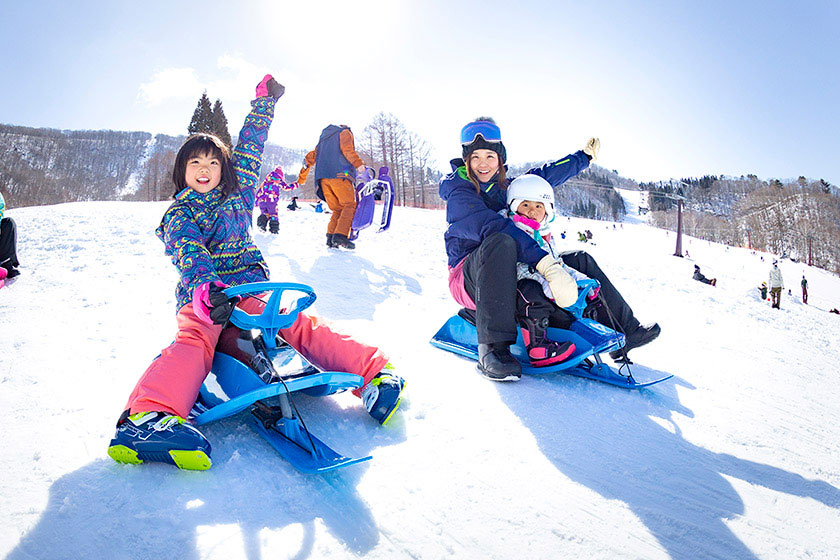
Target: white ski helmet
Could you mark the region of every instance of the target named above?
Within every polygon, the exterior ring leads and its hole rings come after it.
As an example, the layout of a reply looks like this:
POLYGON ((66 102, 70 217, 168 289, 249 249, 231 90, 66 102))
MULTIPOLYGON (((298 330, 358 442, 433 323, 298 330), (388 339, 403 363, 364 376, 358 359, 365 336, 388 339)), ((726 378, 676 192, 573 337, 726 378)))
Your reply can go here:
POLYGON ((526 174, 518 177, 511 182, 507 189, 507 205, 509 210, 515 213, 520 205, 523 201, 535 201, 543 203, 546 211, 546 217, 550 222, 554 216, 554 192, 552 186, 543 178, 533 174, 526 174))

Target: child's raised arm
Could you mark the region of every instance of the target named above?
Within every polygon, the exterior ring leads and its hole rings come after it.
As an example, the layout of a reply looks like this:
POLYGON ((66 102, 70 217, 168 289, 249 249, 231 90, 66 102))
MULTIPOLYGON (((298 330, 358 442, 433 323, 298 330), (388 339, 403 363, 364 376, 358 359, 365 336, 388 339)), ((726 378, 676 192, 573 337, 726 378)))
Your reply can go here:
POLYGON ((248 205, 253 208, 255 198, 255 190, 257 186, 262 161, 262 157, 269 128, 272 122, 276 100, 283 95, 285 88, 270 76, 266 75, 256 89, 256 99, 251 102, 252 109, 246 118, 238 137, 238 142, 233 154, 233 165, 241 190, 248 205))

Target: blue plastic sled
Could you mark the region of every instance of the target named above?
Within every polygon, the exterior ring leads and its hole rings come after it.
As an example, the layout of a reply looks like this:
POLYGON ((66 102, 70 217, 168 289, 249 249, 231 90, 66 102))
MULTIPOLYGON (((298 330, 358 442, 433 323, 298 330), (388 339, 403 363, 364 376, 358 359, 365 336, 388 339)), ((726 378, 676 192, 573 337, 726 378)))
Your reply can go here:
MULTIPOLYGON (((636 389, 653 385, 671 378, 672 375, 651 381, 637 382, 630 373, 623 375, 613 368, 601 361, 600 354, 622 348, 625 343, 624 335, 590 319, 582 318, 582 312, 586 305, 586 296, 590 290, 599 284, 594 280, 585 280, 578 283, 579 295, 576 303, 567 308, 577 319, 568 330, 549 328, 547 332, 549 339, 560 342, 569 341, 574 343, 575 351, 568 359, 561 363, 543 367, 531 366, 521 334, 518 334, 516 343, 510 347, 512 355, 521 363, 523 374, 545 374, 559 372, 587 378, 629 389, 636 389)), ((458 354, 473 360, 478 360, 478 344, 476 327, 460 315, 456 314, 449 319, 432 338, 430 342, 435 347, 458 354)))
POLYGON ((314 396, 322 396, 360 387, 364 380, 356 374, 323 371, 311 364, 278 336, 278 331, 293 324, 299 312, 311 305, 316 299, 313 289, 305 284, 260 282, 225 289, 226 295, 248 297, 269 294, 263 314, 253 316, 236 307, 230 321, 243 331, 237 344, 242 353, 239 357, 249 356, 250 365, 219 351, 215 353, 211 373, 202 386, 191 416, 194 423, 200 425, 234 415, 247 409, 251 410, 253 426, 277 451, 280 455, 300 471, 308 473, 322 473, 371 459, 371 457, 351 458, 341 455, 308 431, 294 404, 292 394, 298 392, 314 396))

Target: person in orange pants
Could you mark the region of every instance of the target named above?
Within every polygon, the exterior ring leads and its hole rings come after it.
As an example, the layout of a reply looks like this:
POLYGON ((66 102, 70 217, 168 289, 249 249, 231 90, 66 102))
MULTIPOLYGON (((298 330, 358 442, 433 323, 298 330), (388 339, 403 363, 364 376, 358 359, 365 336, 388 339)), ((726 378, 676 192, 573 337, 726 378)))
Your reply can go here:
POLYGON ((354 179, 365 170, 365 163, 355 150, 352 131, 345 125, 329 125, 322 132, 316 148, 308 153, 298 177, 298 184, 304 183, 312 166, 315 165, 316 194, 326 202, 332 212, 327 231, 327 246, 349 249, 355 249, 355 244, 349 238, 356 207, 354 179))

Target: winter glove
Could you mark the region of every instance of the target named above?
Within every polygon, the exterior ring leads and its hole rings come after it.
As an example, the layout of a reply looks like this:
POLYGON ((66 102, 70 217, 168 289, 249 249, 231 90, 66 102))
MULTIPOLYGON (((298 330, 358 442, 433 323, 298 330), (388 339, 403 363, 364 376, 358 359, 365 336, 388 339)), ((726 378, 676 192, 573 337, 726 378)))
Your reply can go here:
POLYGON ((284 86, 280 84, 269 74, 267 74, 256 88, 256 97, 271 97, 277 100, 284 94, 285 90, 284 86))
POLYGON ((577 299, 577 285, 575 281, 551 255, 546 255, 536 264, 536 270, 545 278, 548 283, 556 304, 560 307, 567 307, 575 303, 577 299))
POLYGON ((600 147, 600 141, 598 137, 593 137, 588 140, 584 148, 583 147, 583 151, 590 159, 590 161, 596 161, 600 147))
MULTIPOLYGON (((584 280, 590 280, 590 278, 584 274, 571 267, 561 262, 563 261, 559 261, 563 268, 575 281, 577 283, 584 280)), ((591 301, 596 298, 600 290, 600 283, 595 287, 590 289, 587 295, 587 301, 591 301)))
POLYGON ((230 317, 235 306, 239 301, 240 297, 228 298, 223 291, 228 285, 218 281, 203 283, 194 290, 192 303, 194 312, 201 321, 208 325, 216 324, 221 325, 227 322, 230 317))
POLYGON ((366 166, 359 166, 356 170, 356 184, 368 182, 370 179, 366 166))

